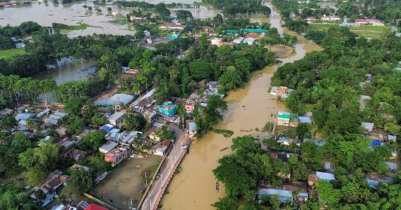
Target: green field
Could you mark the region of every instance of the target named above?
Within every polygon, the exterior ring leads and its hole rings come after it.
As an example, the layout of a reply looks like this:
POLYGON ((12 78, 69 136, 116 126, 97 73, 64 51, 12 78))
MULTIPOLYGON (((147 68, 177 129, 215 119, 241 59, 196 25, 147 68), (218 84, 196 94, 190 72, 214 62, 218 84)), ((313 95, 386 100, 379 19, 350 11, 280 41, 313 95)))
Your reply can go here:
MULTIPOLYGON (((358 35, 359 36, 368 38, 372 38, 377 39, 375 38, 380 38, 382 34, 389 30, 389 28, 385 26, 359 26, 361 27, 356 27, 350 28, 350 31, 358 35)), ((310 24, 309 27, 318 30, 328 30, 330 26, 337 26, 333 24, 310 24)))
POLYGON ((70 30, 83 30, 89 27, 88 26, 87 24, 81 24, 79 25, 72 25, 70 26, 70 30))
POLYGON ((317 30, 327 30, 330 28, 328 27, 335 26, 337 25, 329 24, 310 24, 309 27, 317 30))
POLYGON ((0 50, 0 59, 6 58, 5 59, 18 55, 26 54, 25 49, 23 48, 16 48, 14 49, 0 50))

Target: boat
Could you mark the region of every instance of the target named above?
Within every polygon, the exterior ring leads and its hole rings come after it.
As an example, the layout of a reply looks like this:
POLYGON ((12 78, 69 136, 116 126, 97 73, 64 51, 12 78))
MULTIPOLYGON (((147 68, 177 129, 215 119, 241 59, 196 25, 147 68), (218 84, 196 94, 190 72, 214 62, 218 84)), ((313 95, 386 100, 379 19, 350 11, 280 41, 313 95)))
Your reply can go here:
POLYGON ((229 148, 230 147, 226 147, 222 149, 219 151, 223 151, 229 148))

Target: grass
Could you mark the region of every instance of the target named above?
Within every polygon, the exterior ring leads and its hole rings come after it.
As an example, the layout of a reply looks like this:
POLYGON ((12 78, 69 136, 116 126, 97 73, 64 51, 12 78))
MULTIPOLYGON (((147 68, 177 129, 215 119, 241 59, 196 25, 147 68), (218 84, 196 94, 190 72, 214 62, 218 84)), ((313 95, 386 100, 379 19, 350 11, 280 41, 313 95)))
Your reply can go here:
POLYGON ((0 50, 0 59, 7 59, 17 55, 21 55, 26 54, 25 49, 23 48, 13 48, 15 49, 0 50))
POLYGON ((332 26, 336 26, 333 24, 310 24, 309 27, 317 30, 327 30, 332 26))
POLYGON ((223 136, 227 138, 232 136, 234 133, 233 131, 229 130, 224 130, 217 129, 213 130, 213 132, 219 134, 223 134, 223 136))
POLYGON ((82 30, 87 29, 89 25, 88 25, 84 23, 82 25, 82 23, 78 25, 72 25, 70 26, 70 30, 82 30))
MULTIPOLYGON (((366 26, 354 27, 350 28, 350 31, 356 34, 361 37, 372 38, 376 39, 381 37, 381 35, 389 30, 389 28, 385 26, 373 26, 370 25, 366 26)), ((331 27, 329 26, 336 26, 333 24, 310 24, 309 27, 318 30, 327 30, 331 27)))
POLYGON ((160 160, 158 163, 149 167, 145 170, 144 171, 142 174, 142 175, 145 179, 145 173, 148 173, 148 175, 146 179, 148 183, 151 181, 160 163, 160 160))

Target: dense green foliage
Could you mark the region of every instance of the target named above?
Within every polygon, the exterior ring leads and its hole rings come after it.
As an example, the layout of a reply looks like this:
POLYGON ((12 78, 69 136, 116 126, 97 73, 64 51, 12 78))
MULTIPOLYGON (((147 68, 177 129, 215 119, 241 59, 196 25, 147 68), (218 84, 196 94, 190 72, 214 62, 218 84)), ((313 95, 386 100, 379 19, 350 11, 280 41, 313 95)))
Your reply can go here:
POLYGON ((23 209, 24 210, 37 210, 42 209, 36 204, 35 204, 33 200, 29 197, 30 193, 29 191, 26 191, 22 188, 20 188, 10 184, 8 184, 0 186, 0 209, 9 210, 23 209))
POLYGON ((263 1, 259 0, 202 0, 202 1, 213 5, 215 8, 222 9, 223 14, 226 16, 234 16, 238 14, 244 14, 248 15, 253 14, 259 14, 264 15, 268 17, 271 12, 270 8, 262 4, 263 1))
POLYGON ((323 52, 310 53, 303 59, 279 68, 272 79, 272 84, 287 86, 296 90, 285 102, 291 111, 302 114, 309 111, 313 112, 316 128, 326 135, 337 134, 345 135, 359 133, 361 121, 375 122, 375 127, 389 130, 393 134, 398 134, 401 117, 398 112, 401 108, 399 80, 401 80, 401 73, 393 70, 393 65, 401 59, 401 54, 398 49, 401 45, 401 39, 389 34, 386 39, 368 41, 363 38, 355 39, 355 35, 349 32, 348 28, 338 27, 333 27, 325 32, 308 33, 307 35, 325 48, 323 52), (366 95, 371 96, 372 100, 368 102, 368 106, 363 112, 359 111, 359 95, 366 95), (366 82, 367 78, 366 74, 372 74, 372 82, 366 82), (359 83, 363 84, 362 88, 359 83))
MULTIPOLYGON (((391 156, 391 152, 396 145, 390 145, 369 149, 370 140, 355 136, 354 141, 345 141, 340 138, 331 138, 322 148, 310 142, 302 143, 300 147, 295 145, 285 146, 279 145, 275 140, 267 139, 263 142, 270 149, 266 151, 260 149, 260 144, 255 142, 251 136, 244 136, 233 139, 232 147, 234 154, 219 159, 219 165, 213 172, 217 179, 225 183, 227 197, 220 200, 212 205, 221 210, 231 209, 238 204, 238 200, 243 198, 245 202, 242 209, 249 205, 255 205, 256 209, 276 209, 275 205, 281 206, 273 198, 262 201, 262 205, 254 203, 254 195, 258 187, 258 182, 262 180, 274 187, 280 187, 284 182, 288 183, 306 180, 311 171, 323 170, 322 160, 326 160, 339 166, 334 172, 336 179, 335 183, 321 182, 317 183, 317 190, 321 199, 331 205, 333 209, 349 208, 353 206, 373 206, 390 207, 386 209, 394 209, 400 204, 396 200, 400 194, 396 191, 401 187, 399 178, 401 174, 397 173, 393 185, 383 184, 379 185, 379 189, 374 189, 369 186, 364 178, 364 174, 373 172, 386 173, 386 168, 382 169, 384 160, 391 156), (297 156, 293 153, 286 163, 279 159, 270 157, 270 153, 278 150, 291 151, 297 151, 297 156), (277 174, 290 175, 290 180, 283 179, 277 174)), ((315 209, 319 204, 316 197, 312 197, 302 209, 315 209)))

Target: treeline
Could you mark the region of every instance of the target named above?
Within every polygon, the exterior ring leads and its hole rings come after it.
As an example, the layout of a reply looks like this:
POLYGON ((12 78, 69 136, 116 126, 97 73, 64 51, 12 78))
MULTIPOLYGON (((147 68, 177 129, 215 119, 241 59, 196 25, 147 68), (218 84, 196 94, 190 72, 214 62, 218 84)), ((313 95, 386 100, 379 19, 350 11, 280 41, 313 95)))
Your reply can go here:
POLYGON ((212 205, 219 210, 242 209, 293 209, 298 208, 293 202, 280 203, 277 196, 263 197, 260 202, 256 202, 255 198, 261 183, 274 188, 281 188, 282 184, 288 184, 307 181, 308 176, 313 171, 323 171, 323 159, 337 166, 334 170, 335 181, 331 183, 319 180, 314 186, 317 193, 311 193, 309 198, 301 209, 318 209, 328 204, 330 209, 396 209, 400 206, 399 200, 401 185, 401 172, 396 172, 391 183, 382 182, 376 188, 371 188, 365 178, 365 173, 373 173, 384 174, 389 171, 383 161, 391 156, 391 151, 397 148, 395 144, 370 149, 370 140, 357 136, 351 141, 345 141, 340 138, 331 138, 322 148, 311 142, 306 142, 298 146, 294 144, 287 146, 282 146, 272 139, 262 140, 269 150, 263 151, 260 145, 250 136, 234 138, 231 148, 235 152, 231 155, 225 156, 218 161, 219 165, 213 172, 216 178, 224 183, 227 195, 212 205), (270 155, 280 151, 291 151, 287 162, 270 155))
MULTIPOLYGON (((46 32, 38 33, 33 37, 33 42, 27 43, 25 48, 27 53, 26 55, 22 55, 14 56, 8 59, 0 59, 0 64, 3 68, 0 68, 0 73, 4 75, 9 75, 14 74, 23 77, 29 77, 41 71, 47 70, 46 64, 52 64, 56 59, 64 57, 73 56, 86 60, 98 61, 103 54, 107 54, 110 50, 114 52, 118 47, 126 47, 132 45, 133 36, 96 35, 81 37, 70 39, 65 35, 60 34, 57 29, 53 35, 46 32)), ((124 65, 128 65, 126 62, 124 65)))
POLYGON ((202 0, 202 2, 208 3, 212 5, 216 8, 218 9, 222 9, 223 15, 227 16, 246 15, 258 14, 266 16, 269 16, 271 12, 270 8, 262 4, 263 1, 259 0, 202 0))

